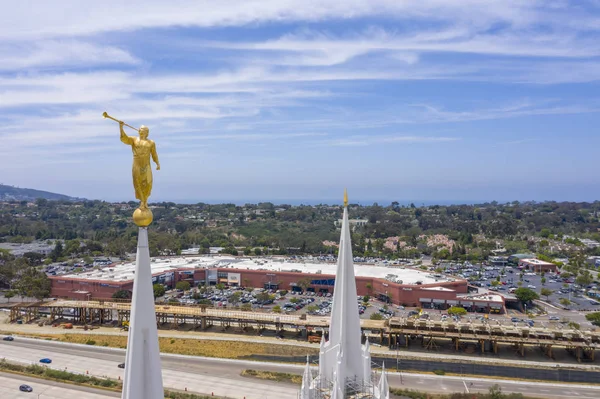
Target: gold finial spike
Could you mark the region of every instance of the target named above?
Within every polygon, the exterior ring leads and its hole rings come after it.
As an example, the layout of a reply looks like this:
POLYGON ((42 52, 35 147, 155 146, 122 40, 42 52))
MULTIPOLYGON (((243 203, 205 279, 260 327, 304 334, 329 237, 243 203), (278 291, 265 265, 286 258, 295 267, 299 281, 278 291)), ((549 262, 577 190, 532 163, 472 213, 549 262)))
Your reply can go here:
POLYGON ((344 192, 344 207, 347 207, 348 205, 348 200, 347 189, 345 189, 344 192))

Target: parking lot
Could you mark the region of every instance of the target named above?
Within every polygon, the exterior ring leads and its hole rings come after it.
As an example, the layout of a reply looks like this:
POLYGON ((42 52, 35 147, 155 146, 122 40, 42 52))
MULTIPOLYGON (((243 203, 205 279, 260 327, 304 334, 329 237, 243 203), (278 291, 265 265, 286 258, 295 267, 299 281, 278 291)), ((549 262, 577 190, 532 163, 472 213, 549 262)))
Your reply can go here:
MULTIPOLYGON (((169 291, 162 297, 156 300, 160 302, 177 302, 183 305, 194 305, 205 304, 227 309, 236 308, 247 310, 270 312, 279 312, 283 314, 305 314, 327 316, 331 315, 332 297, 331 293, 297 292, 279 290, 228 288, 220 290, 213 287, 203 290, 195 288, 185 292, 174 290, 169 291)), ((383 303, 371 297, 366 305, 363 296, 357 296, 358 310, 361 318, 370 318, 373 313, 379 313, 384 318, 388 318, 398 314, 399 308, 391 305, 387 306, 383 303)))
POLYGON ((537 274, 531 271, 521 270, 515 266, 509 266, 503 267, 499 266, 475 265, 468 263, 463 264, 449 263, 443 263, 435 267, 441 267, 445 273, 452 273, 469 279, 471 285, 478 286, 485 290, 496 291, 506 296, 513 290, 519 287, 519 281, 522 287, 532 289, 540 295, 540 299, 562 309, 568 310, 585 311, 600 310, 600 302, 586 296, 586 292, 597 293, 597 287, 594 283, 586 287, 582 287, 574 283, 574 278, 563 279, 555 273, 537 274), (554 292, 547 297, 540 294, 543 287, 554 292), (562 303, 561 298, 567 299, 570 303, 562 303), (493 280, 499 281, 498 285, 494 288, 493 280))

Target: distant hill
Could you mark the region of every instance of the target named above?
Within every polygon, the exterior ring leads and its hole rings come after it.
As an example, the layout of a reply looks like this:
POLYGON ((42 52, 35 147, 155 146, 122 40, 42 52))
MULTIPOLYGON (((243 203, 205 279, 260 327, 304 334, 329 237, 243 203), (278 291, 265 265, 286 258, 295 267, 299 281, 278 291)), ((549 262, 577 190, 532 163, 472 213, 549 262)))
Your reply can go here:
POLYGON ((0 184, 0 200, 21 200, 32 201, 41 198, 49 200, 63 200, 72 201, 79 200, 79 198, 71 197, 66 195, 60 194, 44 191, 26 188, 22 188, 6 185, 0 184))

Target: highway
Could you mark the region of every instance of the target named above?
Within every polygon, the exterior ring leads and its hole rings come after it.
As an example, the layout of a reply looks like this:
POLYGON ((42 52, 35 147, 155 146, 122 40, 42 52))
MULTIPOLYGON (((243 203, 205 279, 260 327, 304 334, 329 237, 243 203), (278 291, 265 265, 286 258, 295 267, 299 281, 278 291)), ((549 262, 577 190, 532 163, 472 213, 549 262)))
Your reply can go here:
MULTIPOLYGON (((257 399, 297 399, 297 389, 294 385, 244 378, 240 376, 241 368, 232 371, 230 364, 215 362, 206 364, 201 361, 162 355, 163 380, 165 388, 185 390, 209 395, 213 393, 219 397, 257 399)), ((123 379, 124 371, 116 366, 125 361, 125 351, 116 349, 104 348, 82 345, 63 344, 44 341, 30 340, 18 337, 12 342, 0 341, 0 357, 5 358, 10 361, 22 361, 30 363, 38 363, 40 358, 47 357, 53 359, 50 367, 75 372, 116 379, 123 379)))
POLYGON ((0 398, 5 399, 16 399, 25 398, 30 399, 34 398, 45 399, 81 399, 83 392, 86 399, 106 399, 112 397, 120 397, 119 393, 105 391, 91 388, 59 383, 50 381, 0 372, 0 398), (33 392, 29 393, 19 391, 19 385, 26 384, 33 388, 33 392))
MULTIPOLYGON (((194 392, 243 399, 296 398, 299 387, 291 384, 270 382, 240 377, 241 370, 254 369, 302 374, 303 365, 284 364, 163 354, 161 358, 165 388, 185 389, 194 392)), ((123 378, 123 370, 116 366, 125 360, 125 350, 117 349, 69 344, 16 337, 14 342, 0 341, 0 355, 8 360, 19 361, 36 362, 44 356, 53 359, 52 367, 114 378, 123 378)), ((448 393, 455 392, 480 392, 487 391, 492 384, 499 383, 504 392, 516 392, 529 396, 552 399, 556 398, 573 397, 584 399, 597 399, 600 395, 600 386, 591 386, 571 384, 538 383, 527 381, 514 381, 495 379, 467 378, 406 373, 389 373, 388 378, 391 386, 409 388, 423 391, 448 393)))

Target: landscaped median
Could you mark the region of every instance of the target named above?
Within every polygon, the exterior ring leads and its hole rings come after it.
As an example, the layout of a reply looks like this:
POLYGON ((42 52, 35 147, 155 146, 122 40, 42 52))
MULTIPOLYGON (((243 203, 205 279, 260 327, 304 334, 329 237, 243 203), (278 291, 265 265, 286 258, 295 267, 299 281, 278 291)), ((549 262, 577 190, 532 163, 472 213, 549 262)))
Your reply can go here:
MULTIPOLYGON (((35 364, 26 365, 9 362, 4 359, 0 359, 0 371, 16 374, 28 376, 36 378, 58 382, 90 387, 118 392, 122 391, 122 381, 106 378, 102 378, 69 372, 35 364)), ((217 397, 165 390, 165 399, 214 399, 217 397)))
POLYGON ((275 372, 256 370, 251 369, 247 369, 242 371, 241 375, 245 377, 249 377, 272 381, 283 382, 287 382, 295 384, 302 384, 302 375, 289 373, 275 372))
MULTIPOLYGON (((290 357, 297 356, 318 355, 318 348, 288 345, 276 345, 267 342, 263 343, 230 340, 214 340, 204 339, 159 337, 160 353, 183 354, 181 355, 208 357, 237 359, 246 358, 255 355, 268 355, 290 357)), ((22 333, 21 336, 69 343, 118 348, 125 349, 127 344, 127 336, 114 335, 86 334, 48 334, 22 333)))

